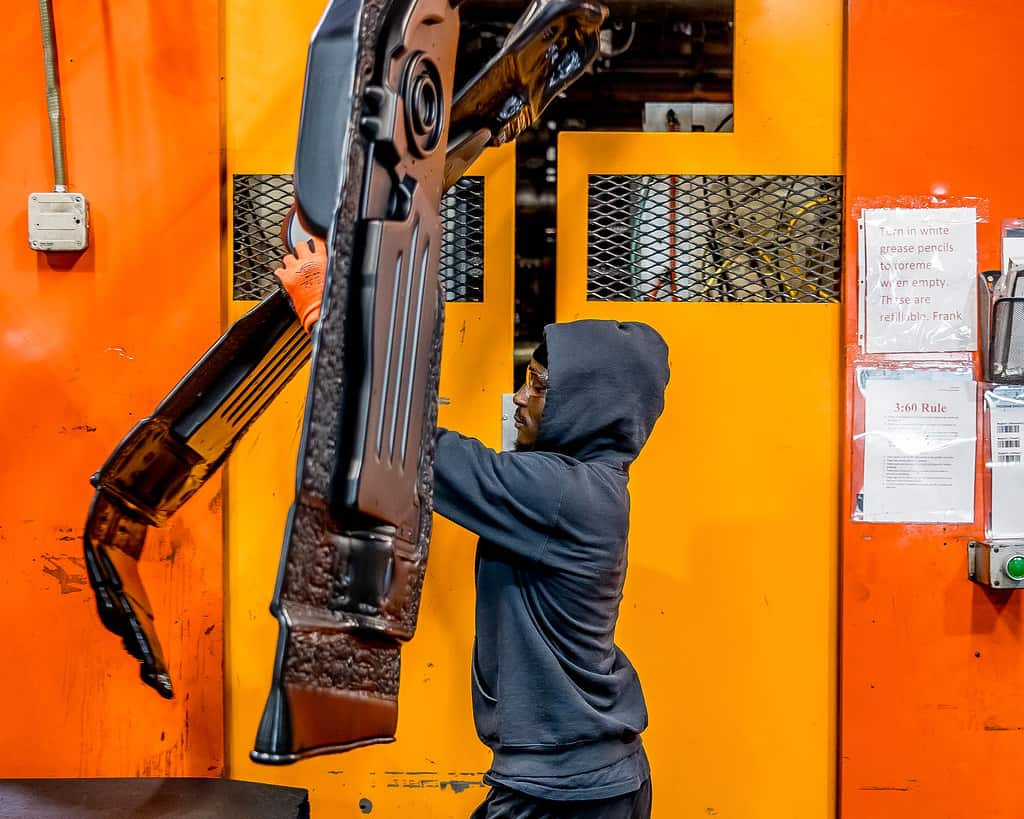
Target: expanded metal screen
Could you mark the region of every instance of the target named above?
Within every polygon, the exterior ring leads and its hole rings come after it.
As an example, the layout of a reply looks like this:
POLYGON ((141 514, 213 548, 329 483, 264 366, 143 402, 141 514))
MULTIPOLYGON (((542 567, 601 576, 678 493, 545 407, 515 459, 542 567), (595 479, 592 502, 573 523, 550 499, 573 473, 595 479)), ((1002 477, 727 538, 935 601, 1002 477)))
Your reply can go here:
POLYGON ((284 252, 280 233, 282 224, 294 200, 292 176, 287 174, 233 175, 233 299, 238 300, 260 300, 270 293, 277 284, 272 271, 280 265, 284 252))
MULTIPOLYGON (((280 264, 284 252, 280 237, 280 227, 294 200, 292 176, 284 174, 234 175, 233 212, 233 298, 237 300, 261 300, 277 285, 272 271, 280 264)), ((443 196, 441 212, 443 227, 440 267, 440 277, 445 286, 447 301, 481 301, 483 296, 483 199, 484 181, 482 177, 464 177, 443 196)))
POLYGON ((841 252, 842 176, 590 175, 588 198, 588 300, 602 301, 837 302, 840 296, 841 252))
POLYGON ((484 214, 484 177, 462 177, 442 198, 441 212, 443 229, 440 264, 440 277, 446 288, 446 300, 462 302, 481 302, 483 298, 483 236, 484 214))

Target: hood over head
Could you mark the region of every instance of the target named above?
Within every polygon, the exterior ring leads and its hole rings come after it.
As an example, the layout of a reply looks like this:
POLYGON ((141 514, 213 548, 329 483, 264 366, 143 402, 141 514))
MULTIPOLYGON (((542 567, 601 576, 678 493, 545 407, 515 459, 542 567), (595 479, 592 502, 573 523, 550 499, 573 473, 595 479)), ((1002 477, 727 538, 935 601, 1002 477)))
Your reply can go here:
POLYGON ((582 460, 610 456, 616 457, 624 464, 630 463, 642 449, 664 407, 664 393, 669 379, 668 348, 661 335, 644 323, 603 320, 583 320, 549 325, 544 329, 548 358, 548 388, 538 436, 533 449, 562 453, 582 460))

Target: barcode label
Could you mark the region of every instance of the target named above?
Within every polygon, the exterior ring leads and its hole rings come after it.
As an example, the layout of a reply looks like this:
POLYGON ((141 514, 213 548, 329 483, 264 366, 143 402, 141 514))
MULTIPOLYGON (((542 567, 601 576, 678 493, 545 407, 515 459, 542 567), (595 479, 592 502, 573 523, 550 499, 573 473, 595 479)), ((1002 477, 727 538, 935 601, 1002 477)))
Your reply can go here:
POLYGON ((1021 448, 1021 443, 1020 439, 1005 439, 1001 440, 997 440, 997 448, 1002 449, 1017 449, 1021 448))
POLYGON ((1017 453, 999 453, 997 456, 997 462, 1002 463, 1021 463, 1021 454, 1017 453))
POLYGON ((997 434, 1019 434, 1021 430, 1021 425, 1017 423, 999 423, 997 426, 997 434))

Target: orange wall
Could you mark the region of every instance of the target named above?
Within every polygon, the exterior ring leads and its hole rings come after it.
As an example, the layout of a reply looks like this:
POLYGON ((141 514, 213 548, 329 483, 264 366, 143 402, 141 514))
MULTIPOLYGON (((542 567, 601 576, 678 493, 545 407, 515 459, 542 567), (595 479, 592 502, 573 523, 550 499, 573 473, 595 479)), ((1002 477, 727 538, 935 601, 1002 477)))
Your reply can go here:
POLYGON ((179 696, 168 704, 138 681, 138 665, 99 623, 81 559, 81 536, 91 492, 88 479, 134 422, 148 412, 220 331, 219 223, 220 219, 219 3, 209 0, 146 3, 117 0, 54 1, 65 104, 70 184, 89 198, 92 247, 78 258, 32 253, 27 244, 26 196, 52 187, 41 36, 36 3, 6 3, 0 66, 5 92, 0 158, 0 545, 0 619, 4 633, 0 682, 0 776, 217 775, 223 767, 222 546, 219 479, 215 479, 164 529, 151 536, 141 563, 179 696))
MULTIPOLYGON (((1021 592, 989 593, 966 580, 966 539, 983 531, 979 501, 976 524, 950 527, 844 523, 842 611, 841 804, 843 819, 898 817, 1007 818, 1023 815, 1008 786, 1017 780, 1024 753, 1024 701, 1017 695, 1024 670, 1021 592)), ((1024 214, 1024 190, 1018 169, 1024 112, 1019 105, 1019 46, 1024 29, 1018 0, 994 0, 974 6, 965 2, 849 0, 846 173, 848 209, 860 199, 888 195, 920 195, 942 187, 952 196, 978 196, 990 199, 990 221, 978 230, 979 269, 999 267, 999 221, 1024 214)), ((851 374, 856 348, 856 246, 849 240, 846 255, 847 464, 850 458, 851 374)), ((850 482, 847 468, 843 497, 844 517, 849 511, 850 482)), ((848 212, 846 237, 856 237, 856 227, 848 212)))

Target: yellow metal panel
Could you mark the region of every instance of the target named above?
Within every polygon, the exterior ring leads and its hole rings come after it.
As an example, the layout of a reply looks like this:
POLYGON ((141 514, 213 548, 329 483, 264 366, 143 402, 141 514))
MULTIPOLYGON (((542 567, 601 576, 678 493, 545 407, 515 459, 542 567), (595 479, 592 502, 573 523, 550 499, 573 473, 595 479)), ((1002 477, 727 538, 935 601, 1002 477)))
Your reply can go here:
MULTIPOLYGON (((474 538, 440 518, 436 522, 417 635, 403 651, 398 742, 276 768, 254 765, 248 758, 269 685, 277 627, 268 610, 276 575, 286 514, 294 493, 296 460, 308 367, 253 427, 229 461, 225 508, 227 531, 226 691, 228 776, 238 779, 294 785, 310 789, 314 816, 358 816, 372 807, 373 816, 465 817, 485 793, 478 782, 490 759, 473 730, 468 672, 472 639, 474 538)), ((226 140, 228 173, 288 173, 292 168, 306 44, 323 5, 320 0, 268 7, 253 0, 229 0, 225 5, 226 140)), ((448 303, 440 392, 451 404, 441 407, 440 421, 497 446, 500 441, 500 394, 511 389, 514 147, 487 152, 469 172, 485 176, 485 290, 483 303, 448 303)), ((251 308, 252 302, 233 302, 226 311, 232 320, 251 308)), ((225 249, 225 291, 230 298, 230 248, 225 249)))
POLYGON ((588 174, 841 174, 842 4, 834 0, 736 0, 735 134, 563 134, 559 141, 558 319, 601 318, 646 321, 666 336, 672 370, 665 414, 631 475, 632 517, 629 573, 617 638, 640 672, 652 719, 645 740, 652 761, 656 819, 715 815, 740 819, 821 819, 834 814, 835 766, 839 407, 839 305, 822 304, 607 303, 586 301, 588 174))
MULTIPOLYGON (((619 173, 734 174, 760 173, 841 174, 843 4, 837 0, 735 0, 734 133, 657 133, 641 134, 572 132, 559 135, 560 155, 565 146, 586 152, 586 172, 597 174, 619 173)), ((559 270, 559 282, 565 284, 567 271, 559 270)))
POLYGON ((300 0, 272 5, 256 0, 224 0, 225 145, 230 173, 291 173, 293 165, 306 55, 311 34, 325 6, 324 0, 300 0))

